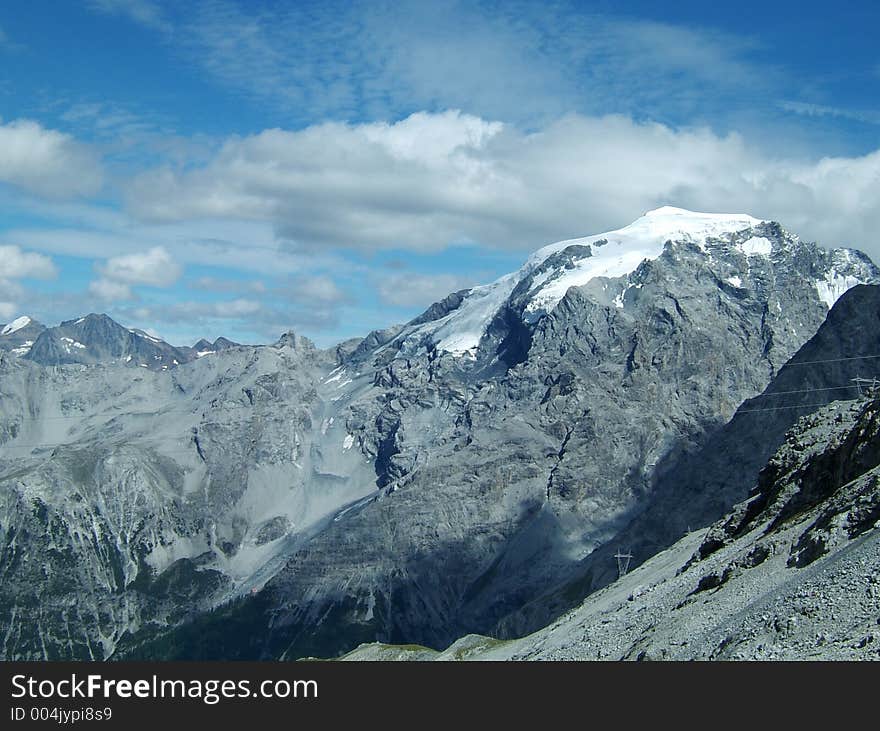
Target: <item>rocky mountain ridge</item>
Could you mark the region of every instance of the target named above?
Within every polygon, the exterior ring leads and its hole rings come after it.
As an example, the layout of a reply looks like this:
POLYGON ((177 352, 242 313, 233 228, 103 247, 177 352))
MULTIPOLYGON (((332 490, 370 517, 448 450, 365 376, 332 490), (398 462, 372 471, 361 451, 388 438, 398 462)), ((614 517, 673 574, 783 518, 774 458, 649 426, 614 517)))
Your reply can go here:
POLYGON ((47 327, 27 316, 22 316, 0 329, 0 350, 46 366, 78 364, 91 365, 116 363, 131 367, 139 366, 153 370, 166 370, 222 350, 239 346, 239 344, 220 336, 212 343, 202 338, 192 346, 174 346, 142 330, 124 327, 105 314, 92 313, 76 319, 65 321, 54 327, 47 327))
POLYGON ((877 268, 862 254, 804 243, 778 225, 753 219, 660 209, 621 230, 542 248, 520 271, 484 287, 454 293, 411 322, 323 352, 291 333, 272 346, 216 348, 213 354, 168 368, 127 369, 117 360, 98 369, 82 363, 46 368, 32 359, 0 357, 0 576, 0 614, 8 628, 3 657, 163 657, 272 658, 339 654, 370 640, 418 642, 441 648, 466 632, 529 631, 544 625, 560 605, 541 600, 563 589, 575 603, 596 585, 577 576, 585 561, 653 506, 663 477, 704 446, 745 399, 759 395, 786 361, 817 331, 837 295, 859 282, 879 282, 877 268))

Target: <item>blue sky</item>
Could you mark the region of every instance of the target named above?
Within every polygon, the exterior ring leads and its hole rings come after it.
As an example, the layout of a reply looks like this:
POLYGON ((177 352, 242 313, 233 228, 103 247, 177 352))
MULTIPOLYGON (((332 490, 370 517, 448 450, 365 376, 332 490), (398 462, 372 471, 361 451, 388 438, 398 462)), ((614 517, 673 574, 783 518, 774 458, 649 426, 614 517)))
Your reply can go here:
POLYGON ((450 291, 487 281, 517 267, 529 252, 551 241, 619 227, 660 204, 776 219, 803 236, 830 245, 854 245, 880 259, 880 54, 874 40, 880 27, 880 6, 872 2, 841 2, 822 12, 802 3, 608 2, 322 2, 111 0, 10 0, 0 5, 0 322, 28 313, 50 324, 96 310, 179 343, 221 335, 248 342, 268 342, 290 327, 325 345, 412 317, 450 291))

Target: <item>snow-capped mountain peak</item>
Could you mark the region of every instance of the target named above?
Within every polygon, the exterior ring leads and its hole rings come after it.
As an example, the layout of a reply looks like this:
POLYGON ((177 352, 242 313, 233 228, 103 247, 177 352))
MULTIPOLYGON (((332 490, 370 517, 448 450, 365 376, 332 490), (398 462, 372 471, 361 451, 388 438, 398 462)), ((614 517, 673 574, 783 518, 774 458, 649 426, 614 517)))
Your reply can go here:
POLYGON ((590 245, 606 238, 610 244, 625 245, 629 248, 645 247, 655 251, 659 243, 660 253, 666 240, 687 240, 701 245, 709 238, 752 228, 764 222, 746 214, 722 214, 695 212, 669 206, 665 206, 650 211, 623 228, 590 236, 562 241, 545 246, 531 256, 526 266, 538 264, 552 255, 573 245, 590 245))
MULTIPOLYGON (((739 287, 750 280, 753 272, 771 265, 771 259, 780 246, 785 249, 798 244, 798 239, 770 222, 742 213, 729 214, 696 212, 670 206, 664 206, 650 211, 623 228, 546 245, 533 253, 519 270, 468 292, 457 306, 442 317, 418 324, 403 335, 405 351, 417 346, 427 336, 437 349, 457 355, 473 356, 494 319, 507 304, 519 313, 524 323, 530 326, 554 310, 572 287, 582 287, 598 278, 618 279, 631 276, 643 262, 656 259, 662 255, 668 242, 692 244, 701 251, 720 279, 739 287)), ((842 249, 826 253, 814 274, 817 298, 830 308, 839 296, 856 284, 876 280, 874 266, 860 253, 842 249)), ((614 302, 619 309, 623 307, 623 296, 620 292, 614 302)))
POLYGON ((592 252, 563 271, 547 270, 533 284, 533 294, 525 309, 526 319, 532 321, 549 312, 560 302, 570 287, 584 285, 596 277, 620 277, 635 271, 643 261, 657 258, 662 252, 667 241, 688 241, 704 248, 708 239, 752 228, 764 222, 745 214, 718 214, 694 212, 679 208, 666 206, 648 212, 624 228, 587 237, 559 242, 542 248, 531 257, 524 268, 523 273, 539 267, 552 256, 573 246, 590 246, 592 252))
POLYGON ((9 335, 22 329, 31 323, 31 318, 27 316, 22 316, 7 324, 0 332, 1 335, 9 335))
POLYGON ((665 206, 648 212, 627 226, 611 231, 549 244, 535 252, 518 271, 504 276, 492 283, 472 289, 458 308, 445 317, 420 327, 420 334, 430 333, 438 349, 460 355, 474 352, 492 320, 520 283, 531 277, 530 289, 523 313, 525 322, 533 322, 554 309, 571 287, 581 286, 598 277, 621 277, 635 271, 642 262, 660 257, 667 241, 687 241, 704 248, 709 239, 753 228, 765 222, 745 214, 719 214, 695 212, 669 206, 665 206), (568 250, 581 252, 557 267, 548 261, 568 250))

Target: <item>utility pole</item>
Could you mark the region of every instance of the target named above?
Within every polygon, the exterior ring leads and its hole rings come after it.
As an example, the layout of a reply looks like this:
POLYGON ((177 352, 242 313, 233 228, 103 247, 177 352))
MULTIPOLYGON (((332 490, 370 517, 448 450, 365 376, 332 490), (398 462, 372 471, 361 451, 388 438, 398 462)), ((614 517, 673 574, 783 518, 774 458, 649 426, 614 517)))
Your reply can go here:
POLYGON ((623 553, 619 548, 614 557, 617 559, 618 569, 618 578, 620 578, 628 572, 629 565, 633 555, 631 552, 623 553))

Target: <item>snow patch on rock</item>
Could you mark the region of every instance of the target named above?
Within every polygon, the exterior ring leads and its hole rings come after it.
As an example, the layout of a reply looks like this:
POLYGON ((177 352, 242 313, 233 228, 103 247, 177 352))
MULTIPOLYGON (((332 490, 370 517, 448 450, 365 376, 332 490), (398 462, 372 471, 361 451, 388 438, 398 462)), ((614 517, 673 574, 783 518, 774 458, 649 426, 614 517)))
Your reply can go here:
POLYGON ((31 319, 25 315, 14 320, 5 326, 0 333, 3 335, 9 335, 14 333, 30 324, 31 319))
POLYGON ((756 256, 769 257, 772 252, 772 242, 768 239, 764 237, 753 237, 737 245, 738 249, 747 256, 756 256))
POLYGON ((863 281, 854 276, 841 274, 836 271, 831 271, 826 275, 825 279, 816 281, 815 285, 819 298, 830 309, 841 296, 852 287, 862 283, 863 281))

